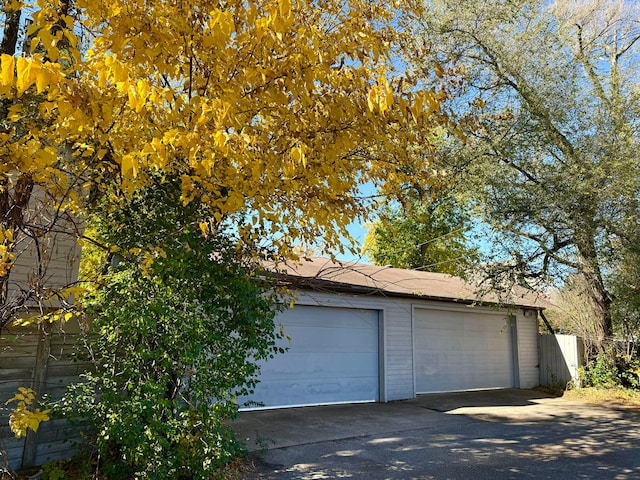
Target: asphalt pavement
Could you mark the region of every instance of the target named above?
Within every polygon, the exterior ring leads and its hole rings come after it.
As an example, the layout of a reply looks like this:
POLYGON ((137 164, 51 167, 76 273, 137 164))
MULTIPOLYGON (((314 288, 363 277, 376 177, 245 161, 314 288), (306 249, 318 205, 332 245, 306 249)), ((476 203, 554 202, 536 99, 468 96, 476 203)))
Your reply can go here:
POLYGON ((640 479, 640 410, 614 406, 596 406, 581 402, 572 402, 531 390, 495 390, 490 391, 427 395, 411 400, 387 403, 339 405, 245 412, 232 425, 238 437, 245 442, 255 459, 257 469, 246 480, 269 479, 364 479, 371 480, 394 479, 469 479, 476 480, 531 479, 640 479))

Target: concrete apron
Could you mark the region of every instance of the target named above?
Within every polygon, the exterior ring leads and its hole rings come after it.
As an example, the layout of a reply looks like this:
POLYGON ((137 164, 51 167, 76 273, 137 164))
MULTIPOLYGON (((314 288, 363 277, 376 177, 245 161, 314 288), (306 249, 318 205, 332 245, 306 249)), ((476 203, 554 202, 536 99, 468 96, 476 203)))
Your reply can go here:
POLYGON ((249 451, 260 451, 370 435, 377 435, 416 428, 422 428, 437 421, 438 413, 404 401, 384 404, 376 403, 335 405, 241 412, 239 417, 230 424, 238 439, 244 442, 249 451))
MULTIPOLYGON (((381 435, 427 428, 443 421, 442 413, 457 415, 460 422, 464 422, 464 416, 486 421, 524 424, 556 421, 565 414, 570 413, 573 418, 581 417, 590 418, 616 415, 614 411, 596 407, 580 402, 571 402, 532 390, 503 389, 494 390, 421 395, 414 399, 387 403, 349 404, 242 412, 231 425, 238 439, 252 452, 373 435, 381 435)), ((457 420, 452 416, 446 421, 453 423, 457 420)))

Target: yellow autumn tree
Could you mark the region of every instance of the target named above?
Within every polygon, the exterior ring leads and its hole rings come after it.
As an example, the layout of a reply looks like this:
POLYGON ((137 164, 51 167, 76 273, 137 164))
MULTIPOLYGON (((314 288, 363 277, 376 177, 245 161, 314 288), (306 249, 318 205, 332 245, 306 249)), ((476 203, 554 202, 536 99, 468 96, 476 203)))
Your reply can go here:
MULTIPOLYGON (((448 121, 441 109, 444 92, 418 91, 407 81, 401 82, 391 71, 390 48, 400 38, 397 27, 411 9, 411 4, 368 0, 307 2, 275 1, 76 1, 71 10, 64 1, 37 1, 29 56, 2 56, 1 94, 8 100, 22 99, 30 92, 40 97, 34 108, 38 119, 18 141, 9 135, 2 138, 3 156, 30 158, 30 169, 66 189, 68 183, 56 169, 62 160, 67 166, 63 171, 81 175, 99 193, 101 184, 117 182, 125 195, 146 184, 150 173, 161 171, 181 175, 183 202, 199 197, 214 208, 213 225, 238 214, 247 220, 240 233, 246 237, 271 235, 286 256, 294 240, 308 244, 320 237, 329 248, 337 247, 345 226, 367 208, 357 195, 359 185, 370 180, 386 191, 405 181, 428 181, 429 166, 423 155, 418 163, 410 150, 423 143, 425 131, 448 121)), ((35 113, 14 102, 8 123, 35 113)), ((23 165, 8 162, 5 171, 25 169, 23 165)))
MULTIPOLYGON (((94 199, 109 195, 111 208, 163 177, 178 179, 183 205, 198 201, 211 216, 198 222, 205 235, 223 224, 234 224, 239 237, 252 244, 266 237, 283 257, 294 255, 293 244, 312 244, 321 238, 328 251, 340 247, 340 238, 353 218, 365 215, 371 206, 358 196, 360 185, 371 181, 384 193, 392 193, 400 185, 429 183, 431 168, 429 131, 451 123, 443 108, 447 95, 443 89, 422 91, 393 69, 392 52, 402 37, 401 27, 417 13, 419 3, 378 0, 264 0, 107 0, 37 0, 4 2, 5 15, 14 21, 18 12, 33 12, 24 50, 4 49, 0 60, 0 215, 0 288, 3 292, 17 258, 19 241, 26 236, 38 245, 40 232, 56 232, 79 238, 83 236, 77 222, 94 199), (40 218, 47 218, 46 230, 33 227, 40 218), (32 208, 35 199, 42 208, 32 208)), ((31 297, 64 299, 68 290, 43 288, 39 282, 31 297)), ((3 299, 3 322, 8 321, 19 307, 6 308, 6 295, 3 299)), ((162 253, 159 246, 149 244, 146 262, 162 253)))

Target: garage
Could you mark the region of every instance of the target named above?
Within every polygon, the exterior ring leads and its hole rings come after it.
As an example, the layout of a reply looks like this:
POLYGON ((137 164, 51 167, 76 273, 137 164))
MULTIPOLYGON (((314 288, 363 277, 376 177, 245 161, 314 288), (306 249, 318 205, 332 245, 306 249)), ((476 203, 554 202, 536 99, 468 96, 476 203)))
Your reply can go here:
POLYGON ((515 334, 508 316, 503 313, 482 313, 469 311, 426 309, 414 309, 414 350, 416 393, 429 393, 493 388, 508 388, 515 387, 513 338, 515 334))
POLYGON ((285 353, 277 355, 262 365, 260 381, 250 399, 252 403, 247 409, 272 408, 339 403, 379 401, 379 311, 370 309, 325 307, 297 305, 292 309, 287 309, 275 318, 276 326, 282 323, 285 335, 291 339, 282 339, 279 344, 289 350, 285 353))

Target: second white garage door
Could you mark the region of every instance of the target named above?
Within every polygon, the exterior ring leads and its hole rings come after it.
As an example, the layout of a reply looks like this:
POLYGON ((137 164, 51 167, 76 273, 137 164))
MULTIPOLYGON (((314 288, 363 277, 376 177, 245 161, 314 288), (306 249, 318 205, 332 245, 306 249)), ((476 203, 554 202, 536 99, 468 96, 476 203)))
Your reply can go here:
POLYGON ((416 309, 414 320, 415 375, 416 393, 427 393, 492 388, 508 388, 514 385, 511 331, 508 317, 489 313, 416 309))
POLYGON ((277 327, 280 322, 284 327, 284 332, 292 341, 282 340, 279 344, 288 348, 288 352, 278 355, 263 364, 259 383, 250 399, 260 404, 257 408, 270 408, 337 403, 375 401, 379 400, 378 345, 378 311, 374 310, 307 306, 296 306, 283 312, 275 320, 277 327))

